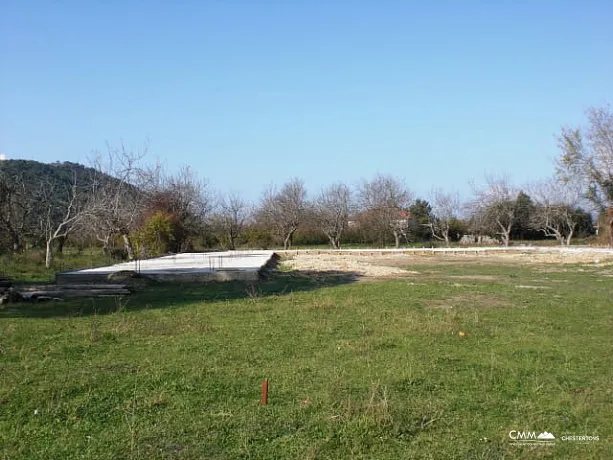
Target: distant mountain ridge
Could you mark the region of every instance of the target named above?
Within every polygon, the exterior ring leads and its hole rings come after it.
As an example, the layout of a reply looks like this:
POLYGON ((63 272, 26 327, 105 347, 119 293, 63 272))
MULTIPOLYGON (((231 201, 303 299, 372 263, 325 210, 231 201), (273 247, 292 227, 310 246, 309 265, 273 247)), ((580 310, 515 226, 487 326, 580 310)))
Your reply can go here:
POLYGON ((23 180, 29 190, 39 186, 42 182, 47 182, 54 185, 58 190, 72 185, 75 177, 78 185, 83 186, 89 186, 97 175, 101 175, 93 168, 82 165, 78 163, 66 162, 44 163, 32 160, 7 159, 0 162, 0 173, 9 178, 13 178, 17 177, 23 180))

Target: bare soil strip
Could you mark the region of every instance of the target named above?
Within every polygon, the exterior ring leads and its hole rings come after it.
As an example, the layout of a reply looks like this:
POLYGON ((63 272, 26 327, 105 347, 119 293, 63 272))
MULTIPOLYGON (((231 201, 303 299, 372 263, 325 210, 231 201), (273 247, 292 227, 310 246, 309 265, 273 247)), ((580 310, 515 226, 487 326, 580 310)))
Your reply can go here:
POLYGON ((283 265, 292 270, 323 272, 335 271, 356 273, 363 277, 404 277, 417 275, 419 272, 408 270, 404 267, 437 264, 445 265, 459 263, 511 263, 537 265, 542 264, 588 264, 601 267, 606 267, 613 263, 613 250, 586 247, 574 248, 538 247, 540 248, 516 248, 505 250, 501 248, 492 248, 488 251, 483 251, 484 248, 464 248, 453 251, 449 250, 435 251, 428 249, 414 251, 376 250, 351 250, 329 251, 325 250, 281 251, 280 254, 284 257, 283 265))

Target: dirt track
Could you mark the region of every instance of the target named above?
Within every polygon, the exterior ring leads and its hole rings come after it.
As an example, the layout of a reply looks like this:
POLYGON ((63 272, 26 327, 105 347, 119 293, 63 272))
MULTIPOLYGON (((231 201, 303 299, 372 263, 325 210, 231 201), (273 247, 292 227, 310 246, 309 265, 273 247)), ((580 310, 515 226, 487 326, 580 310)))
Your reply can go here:
POLYGON ((434 252, 428 255, 387 252, 349 251, 299 251, 285 253, 283 265, 292 270, 329 272, 331 271, 355 273, 365 277, 394 277, 415 275, 419 272, 405 270, 406 267, 418 265, 440 265, 464 263, 519 264, 588 264, 598 266, 604 266, 613 265, 613 251, 607 252, 598 249, 582 248, 563 249, 557 248, 541 248, 524 252, 517 250, 510 252, 497 251, 493 253, 478 253, 469 249, 463 252, 452 253, 444 252, 434 252))

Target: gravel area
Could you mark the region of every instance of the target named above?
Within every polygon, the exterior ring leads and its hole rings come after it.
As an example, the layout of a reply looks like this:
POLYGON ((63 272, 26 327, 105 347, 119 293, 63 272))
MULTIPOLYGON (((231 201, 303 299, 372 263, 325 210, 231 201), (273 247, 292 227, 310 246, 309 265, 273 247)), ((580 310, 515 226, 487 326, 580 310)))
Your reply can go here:
POLYGON ((367 277, 379 277, 404 276, 419 273, 410 271, 394 266, 378 265, 390 256, 365 256, 350 254, 299 254, 293 255, 291 259, 282 261, 284 266, 293 270, 323 272, 335 271, 342 272, 355 273, 367 277))
POLYGON ((605 250, 598 248, 540 248, 526 248, 526 252, 516 249, 508 252, 498 251, 491 253, 481 253, 470 249, 452 254, 448 252, 434 252, 428 255, 406 254, 391 251, 387 253, 383 251, 371 254, 359 253, 355 251, 321 251, 317 254, 310 251, 293 251, 285 255, 284 266, 289 269, 303 271, 328 272, 332 271, 356 273, 364 277, 395 277, 415 275, 419 272, 402 269, 406 266, 477 262, 482 263, 556 264, 588 264, 604 267, 613 265, 613 250, 605 250))

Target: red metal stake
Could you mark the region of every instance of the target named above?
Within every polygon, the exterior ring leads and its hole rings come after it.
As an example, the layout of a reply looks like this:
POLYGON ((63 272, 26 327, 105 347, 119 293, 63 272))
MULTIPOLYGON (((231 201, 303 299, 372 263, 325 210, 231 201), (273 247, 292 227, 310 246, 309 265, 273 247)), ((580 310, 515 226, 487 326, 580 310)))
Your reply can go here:
POLYGON ((262 385, 262 390, 261 403, 263 406, 267 405, 268 397, 268 379, 264 379, 262 385))

